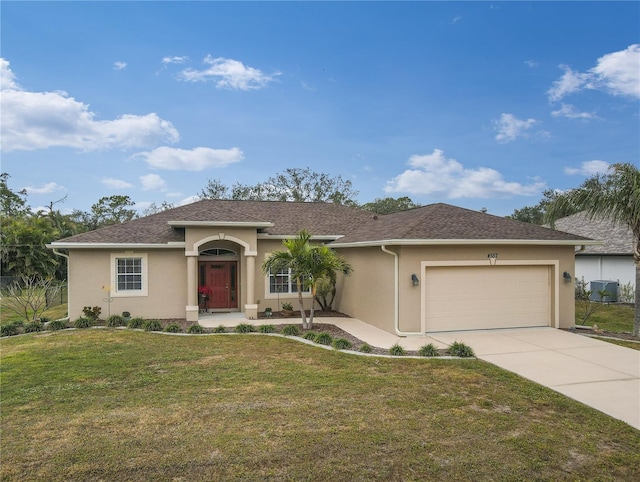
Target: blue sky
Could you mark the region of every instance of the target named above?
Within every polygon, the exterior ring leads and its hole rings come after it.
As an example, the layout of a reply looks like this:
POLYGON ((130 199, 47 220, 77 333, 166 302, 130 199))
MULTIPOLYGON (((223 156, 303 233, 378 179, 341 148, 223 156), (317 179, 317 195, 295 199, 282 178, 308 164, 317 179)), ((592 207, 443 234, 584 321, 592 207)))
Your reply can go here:
POLYGON ((128 194, 141 211, 152 202, 186 203, 214 178, 228 185, 259 183, 287 168, 307 168, 351 180, 362 203, 386 196, 408 196, 420 204, 443 202, 504 216, 523 206, 537 204, 545 188, 567 189, 616 162, 640 163, 640 2, 178 2, 1 2, 2 172, 9 172, 12 189, 27 189, 32 207, 44 206, 67 195, 61 210, 88 209, 102 196, 128 194))

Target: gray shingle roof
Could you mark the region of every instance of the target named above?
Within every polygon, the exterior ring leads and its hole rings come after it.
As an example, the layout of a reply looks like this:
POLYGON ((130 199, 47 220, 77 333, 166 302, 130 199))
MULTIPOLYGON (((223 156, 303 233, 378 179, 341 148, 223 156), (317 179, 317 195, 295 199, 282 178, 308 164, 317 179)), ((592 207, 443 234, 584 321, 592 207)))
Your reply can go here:
POLYGON ((627 255, 631 256, 633 252, 633 234, 631 229, 627 226, 623 224, 615 224, 611 220, 603 218, 597 218, 591 219, 583 212, 557 220, 555 224, 557 229, 602 241, 603 244, 595 246, 589 246, 580 254, 591 255, 597 254, 620 255, 627 255))
POLYGON ((120 224, 73 236, 58 242, 63 243, 130 243, 161 244, 184 241, 184 230, 178 227, 171 227, 168 222, 273 223, 272 227, 264 228, 263 232, 272 235, 294 235, 303 228, 317 236, 343 236, 336 243, 358 243, 385 240, 445 240, 449 239, 486 240, 502 239, 512 240, 578 241, 587 239, 580 236, 444 204, 434 204, 398 213, 376 216, 371 212, 337 204, 218 200, 204 200, 120 224))

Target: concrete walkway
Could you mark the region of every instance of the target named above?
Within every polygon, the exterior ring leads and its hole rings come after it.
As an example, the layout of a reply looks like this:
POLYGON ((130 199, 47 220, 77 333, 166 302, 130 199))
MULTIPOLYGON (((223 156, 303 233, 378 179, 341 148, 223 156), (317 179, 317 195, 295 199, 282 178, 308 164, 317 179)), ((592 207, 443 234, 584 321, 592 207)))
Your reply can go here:
MULTIPOLYGON (((438 348, 445 348, 455 341, 463 342, 473 348, 477 357, 556 391, 640 429, 640 351, 622 347, 588 337, 551 328, 531 328, 434 333, 427 336, 398 337, 355 318, 323 318, 314 318, 314 323, 332 324, 375 347, 388 348, 397 343, 407 350, 417 350, 425 344, 432 343, 438 348)), ((246 320, 242 313, 204 315, 199 322, 203 327, 234 326, 240 323, 250 323, 257 326, 263 324, 300 324, 301 318, 246 320)))

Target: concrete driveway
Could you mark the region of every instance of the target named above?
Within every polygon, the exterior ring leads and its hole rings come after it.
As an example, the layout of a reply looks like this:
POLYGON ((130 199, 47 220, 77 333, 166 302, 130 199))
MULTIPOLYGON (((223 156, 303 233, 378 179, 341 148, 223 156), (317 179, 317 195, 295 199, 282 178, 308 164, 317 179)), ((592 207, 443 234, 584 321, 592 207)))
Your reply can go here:
POLYGON ((442 343, 450 344, 455 341, 463 342, 472 347, 477 357, 559 392, 640 429, 640 351, 622 347, 588 337, 551 328, 524 328, 507 330, 432 333, 427 335, 442 343))

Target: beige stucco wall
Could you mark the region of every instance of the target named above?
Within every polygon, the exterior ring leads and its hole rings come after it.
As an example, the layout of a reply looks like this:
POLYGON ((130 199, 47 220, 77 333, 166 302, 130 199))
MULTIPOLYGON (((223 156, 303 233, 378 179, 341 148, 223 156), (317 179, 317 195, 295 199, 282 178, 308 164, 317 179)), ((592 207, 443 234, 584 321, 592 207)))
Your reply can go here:
POLYGON ((129 311, 132 316, 141 316, 147 318, 184 318, 187 300, 186 285, 186 260, 183 249, 131 251, 87 250, 71 250, 69 261, 69 314, 71 321, 80 317, 84 306, 100 306, 102 310, 101 318, 105 318, 110 314, 120 314, 124 311, 129 311), (111 253, 126 255, 146 254, 148 262, 148 296, 121 297, 113 296, 110 306, 106 300, 108 292, 103 288, 111 286, 111 253))
MULTIPOLYGON (((419 332, 422 328, 421 298, 422 294, 421 286, 412 286, 411 274, 416 274, 422 284, 422 261, 453 261, 488 262, 487 253, 498 253, 497 263, 508 260, 521 261, 525 264, 530 261, 558 261, 558 271, 551 274, 552 285, 550 289, 552 307, 555 302, 555 286, 557 282, 559 297, 559 326, 563 328, 573 326, 575 306, 574 301, 574 283, 563 281, 562 274, 565 270, 574 276, 574 248, 570 246, 565 247, 543 246, 508 246, 480 245, 476 246, 461 246, 387 247, 399 255, 399 326, 401 331, 410 332, 419 332)), ((382 252, 381 247, 375 248, 349 248, 340 250, 341 254, 347 257, 354 267, 354 274, 344 281, 344 288, 341 293, 337 309, 376 326, 389 332, 394 332, 394 263, 393 256, 382 252)), ((552 309, 552 327, 556 324, 555 314, 552 309)))

